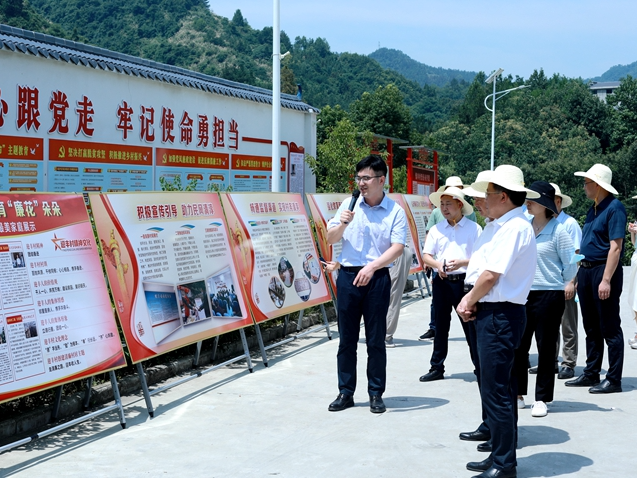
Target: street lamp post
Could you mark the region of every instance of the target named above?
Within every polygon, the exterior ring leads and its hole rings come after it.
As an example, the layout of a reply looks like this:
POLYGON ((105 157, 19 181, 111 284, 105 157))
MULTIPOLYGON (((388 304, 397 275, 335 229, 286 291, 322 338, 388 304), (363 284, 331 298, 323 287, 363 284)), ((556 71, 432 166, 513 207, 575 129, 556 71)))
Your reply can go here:
POLYGON ((496 79, 503 73, 504 69, 500 68, 488 77, 486 81, 487 84, 492 83, 493 85, 493 93, 485 97, 484 104, 486 109, 492 112, 492 120, 491 143, 491 158, 490 169, 494 171, 494 156, 495 134, 495 109, 496 101, 503 96, 504 96, 512 91, 528 87, 528 85, 523 85, 513 88, 501 91, 496 93, 496 79), (493 96, 492 108, 487 107, 487 99, 493 96))

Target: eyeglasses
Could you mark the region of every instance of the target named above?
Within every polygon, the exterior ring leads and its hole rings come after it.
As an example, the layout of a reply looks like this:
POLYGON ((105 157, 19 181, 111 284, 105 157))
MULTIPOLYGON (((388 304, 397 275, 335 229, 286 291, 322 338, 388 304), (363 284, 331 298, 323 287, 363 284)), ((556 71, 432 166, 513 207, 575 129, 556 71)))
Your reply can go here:
POLYGON ((358 183, 366 183, 370 181, 371 179, 381 177, 384 175, 377 175, 375 176, 358 176, 354 177, 354 180, 358 183))
POLYGON ((586 180, 583 184, 584 187, 589 186, 587 185, 595 183, 594 181, 590 181, 586 182, 586 180))

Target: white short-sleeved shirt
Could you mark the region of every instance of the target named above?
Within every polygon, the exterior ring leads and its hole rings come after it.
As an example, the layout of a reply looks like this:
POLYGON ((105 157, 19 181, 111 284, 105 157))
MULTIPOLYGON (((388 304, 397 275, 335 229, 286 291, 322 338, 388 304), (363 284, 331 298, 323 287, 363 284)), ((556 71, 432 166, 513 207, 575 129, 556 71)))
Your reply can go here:
POLYGON ((575 250, 579 251, 582 237, 582 230, 578 223, 572 216, 568 215, 562 210, 556 218, 558 222, 562 224, 571 237, 575 250))
POLYGON ((474 285, 480 275, 486 270, 496 273, 501 274, 491 290, 479 302, 510 302, 522 305, 526 303, 528 294, 533 283, 536 267, 537 251, 535 238, 532 227, 521 208, 515 208, 502 216, 486 225, 484 230, 474 245, 474 251, 467 268, 467 276, 464 282, 474 285))
MULTIPOLYGON (((428 232, 423 250, 423 254, 429 254, 439 261, 457 259, 469 259, 473 251, 474 244, 480 235, 482 228, 476 223, 470 220, 466 216, 461 219, 454 227, 446 220, 435 225, 428 232)), ((450 274, 460 274, 466 272, 466 267, 461 267, 450 274)))
MULTIPOLYGON (((407 221, 405 212, 402 207, 386 195, 378 206, 369 206, 362 197, 357 203, 354 208, 355 215, 353 220, 345 230, 342 237, 342 250, 337 260, 344 266, 365 266, 379 257, 394 243, 405 244, 406 240, 407 221)), ((352 199, 348 198, 342 203, 334 217, 328 222, 327 230, 340 225, 341 213, 350 206, 352 199)))

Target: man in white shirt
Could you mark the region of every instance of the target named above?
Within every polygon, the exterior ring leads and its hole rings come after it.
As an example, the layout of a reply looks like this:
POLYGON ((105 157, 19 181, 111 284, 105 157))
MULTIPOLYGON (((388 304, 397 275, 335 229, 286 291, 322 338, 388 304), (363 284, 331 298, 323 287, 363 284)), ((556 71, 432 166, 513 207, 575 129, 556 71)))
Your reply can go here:
MULTIPOLYGON (((455 187, 448 187, 442 192, 437 192, 430 195, 431 202, 439 208, 445 220, 433 226, 428 232, 423 251, 423 262, 437 272, 432 280, 433 294, 432 300, 436 330, 430 363, 431 367, 428 373, 420 377, 421 383, 444 379, 444 363, 448 350, 448 338, 451 321, 451 312, 458 304, 463 296, 465 273, 475 242, 481 233, 481 226, 465 217, 474 210, 465 199, 462 191, 455 187)), ((477 352, 475 348, 475 334, 472 338, 469 324, 461 320, 469 348, 472 361, 477 352)))
POLYGON ((522 171, 515 166, 503 165, 496 168, 488 182, 479 182, 471 185, 472 189, 485 192, 489 216, 493 217, 474 246, 474 251, 467 268, 466 283, 474 286, 463 298, 457 308, 458 314, 465 320, 475 320, 479 363, 485 366, 480 367, 481 397, 487 424, 490 430, 492 445, 491 455, 482 462, 471 462, 466 465, 469 470, 482 472, 478 478, 516 478, 517 409, 516 390, 511 380, 515 349, 519 346, 526 323, 525 303, 534 278, 537 251, 532 227, 520 208, 527 197, 539 197, 538 193, 525 189, 522 171))

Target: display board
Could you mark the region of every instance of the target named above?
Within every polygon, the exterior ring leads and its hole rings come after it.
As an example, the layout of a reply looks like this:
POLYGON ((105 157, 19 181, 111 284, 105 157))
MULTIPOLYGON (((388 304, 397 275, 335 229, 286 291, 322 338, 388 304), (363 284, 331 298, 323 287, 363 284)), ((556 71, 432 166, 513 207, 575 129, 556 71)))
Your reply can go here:
POLYGON ((301 195, 285 193, 247 194, 224 193, 221 197, 231 236, 235 261, 245 287, 247 299, 250 303, 255 321, 260 322, 307 308, 331 300, 319 260, 312 233, 301 195))
POLYGON ((427 232, 426 228, 429 217, 433 211, 433 207, 427 196, 415 195, 408 194, 404 195, 405 203, 408 208, 414 223, 419 243, 419 250, 422 251, 424 244, 427 232))
POLYGON ((90 220, 81 195, 25 193, 0 193, 0 402, 124 366, 126 363, 90 220))
POLYGON ((387 195, 404 209, 406 215, 408 227, 407 226, 406 245, 410 248, 412 255, 412 260, 409 273, 413 274, 424 271, 424 265, 421 254, 420 242, 418 236, 417 227, 413 216, 410 209, 407 205, 407 201, 404 195, 396 193, 391 193, 387 195))
POLYGON ((133 362, 137 362, 179 347, 253 324, 233 260, 228 233, 221 204, 217 193, 191 192, 89 194, 90 202, 106 265, 106 269, 118 316, 133 362))

